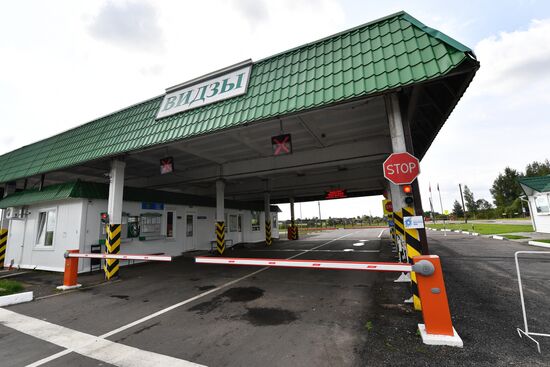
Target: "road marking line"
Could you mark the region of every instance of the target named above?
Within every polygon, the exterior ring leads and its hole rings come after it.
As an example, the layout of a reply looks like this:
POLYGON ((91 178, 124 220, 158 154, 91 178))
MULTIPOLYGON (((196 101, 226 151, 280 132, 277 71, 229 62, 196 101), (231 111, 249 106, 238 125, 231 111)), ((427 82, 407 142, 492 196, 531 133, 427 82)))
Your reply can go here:
POLYGON ((44 358, 40 360, 26 366, 27 367, 37 367, 54 360, 62 357, 71 353, 73 353, 73 351, 68 349, 66 349, 55 354, 44 358))
MULTIPOLYGON (((299 252, 304 250, 302 249, 255 249, 253 250, 249 250, 247 251, 254 252, 299 252)), ((343 250, 310 250, 310 252, 328 252, 339 253, 349 251, 349 249, 345 249, 343 250)), ((355 250, 353 251, 357 252, 376 253, 380 253, 380 250, 355 250)))
POLYGON ((90 358, 99 360, 122 367, 149 366, 177 366, 186 367, 195 366, 197 367, 201 365, 180 359, 152 352, 147 351, 121 344, 38 319, 20 314, 6 309, 0 309, 0 324, 34 337, 65 348, 90 358))
POLYGON ((384 229, 379 233, 378 238, 380 238, 386 229, 384 229))
MULTIPOLYGON (((0 276, 0 279, 12 277, 24 274, 29 273, 28 271, 23 271, 25 272, 18 272, 6 275, 4 275, 0 276)), ((0 272, 1 275, 4 272, 0 272)))
MULTIPOLYGON (((247 275, 207 291, 163 309, 113 330, 97 337, 92 337, 98 340, 103 340, 108 341, 107 338, 154 318, 187 304, 230 286, 241 281, 251 277, 264 271, 270 269, 270 267, 264 267, 247 275)), ((84 354, 72 348, 68 348, 67 350, 59 352, 51 356, 47 357, 28 366, 37 367, 51 361, 61 357, 73 351, 82 354, 84 354)), ((286 260, 290 260, 307 253, 318 249, 333 242, 352 235, 357 232, 353 232, 326 242, 311 249, 306 250, 300 253, 287 258, 286 260)), ((97 356, 91 358, 99 359, 97 356)), ((137 364, 134 366, 138 366, 142 364, 137 364)))
POLYGON ((106 281, 104 282, 95 284, 88 286, 65 291, 58 293, 48 295, 39 297, 36 297, 35 300, 39 300, 44 299, 55 297, 63 295, 66 295, 70 293, 77 292, 97 287, 115 283, 120 282, 120 278, 115 280, 106 281))
MULTIPOLYGON (((149 315, 104 334, 99 337, 106 338, 123 331, 161 315, 175 309, 211 294, 253 276, 270 268, 271 267, 264 267, 247 275, 202 293, 198 295, 173 305, 149 315)), ((289 260, 326 245, 342 238, 346 237, 355 233, 354 231, 353 233, 339 237, 313 248, 302 252, 287 259, 289 260)))

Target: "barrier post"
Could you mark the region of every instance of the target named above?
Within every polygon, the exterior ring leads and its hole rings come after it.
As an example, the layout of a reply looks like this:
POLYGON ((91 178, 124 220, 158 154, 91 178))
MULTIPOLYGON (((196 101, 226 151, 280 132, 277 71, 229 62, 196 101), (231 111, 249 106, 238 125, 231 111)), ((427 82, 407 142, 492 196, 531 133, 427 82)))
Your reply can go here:
POLYGON ((77 288, 82 285, 77 283, 78 269, 78 263, 79 259, 70 257, 69 258, 68 254, 73 253, 79 253, 79 250, 67 250, 65 254, 65 261, 64 278, 63 285, 56 288, 62 290, 67 290, 77 288))
POLYGON ((440 260, 438 256, 434 255, 421 255, 413 258, 414 264, 412 270, 417 274, 418 288, 422 305, 422 311, 424 323, 418 325, 421 336, 424 343, 430 345, 445 345, 459 347, 463 347, 463 342, 454 328, 452 322, 448 302, 440 260))

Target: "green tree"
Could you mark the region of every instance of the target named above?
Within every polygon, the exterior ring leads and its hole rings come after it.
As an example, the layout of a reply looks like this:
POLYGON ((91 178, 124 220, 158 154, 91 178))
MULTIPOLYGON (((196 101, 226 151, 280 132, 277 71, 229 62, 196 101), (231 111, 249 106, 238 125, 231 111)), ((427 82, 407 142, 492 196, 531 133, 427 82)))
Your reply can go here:
POLYGON ((476 202, 476 206, 478 209, 479 210, 488 210, 492 209, 492 204, 486 200, 484 199, 478 199, 476 202))
POLYGON ((460 217, 464 216, 464 212, 461 205, 458 201, 459 200, 455 200, 453 206, 453 213, 456 217, 460 217))
POLYGON ((475 216, 478 209, 477 203, 474 197, 474 195, 467 185, 465 185, 464 188, 463 194, 467 211, 473 214, 475 219, 475 216))
POLYGON ((526 177, 532 177, 550 175, 550 163, 548 159, 547 159, 543 162, 539 162, 535 161, 530 164, 529 163, 526 167, 525 174, 526 177))
POLYGON ((506 167, 503 173, 499 173, 498 177, 494 181, 490 191, 494 199, 494 204, 500 208, 510 206, 523 192, 518 182, 518 178, 523 177, 522 173, 509 167, 506 167))

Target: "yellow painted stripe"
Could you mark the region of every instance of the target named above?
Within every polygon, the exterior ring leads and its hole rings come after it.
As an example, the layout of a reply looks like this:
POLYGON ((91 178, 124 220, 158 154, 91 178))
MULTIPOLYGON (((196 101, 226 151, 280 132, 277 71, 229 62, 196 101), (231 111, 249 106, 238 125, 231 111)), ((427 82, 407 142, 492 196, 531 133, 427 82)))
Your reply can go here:
POLYGON ((421 254, 418 250, 411 246, 407 244, 407 250, 408 258, 412 259, 413 258, 417 256, 420 256, 421 254))
POLYGON ((111 227, 112 231, 109 231, 109 236, 110 238, 114 238, 116 236, 121 233, 121 227, 123 227, 119 224, 115 225, 111 225, 111 227))
POLYGON ((108 268, 105 266, 104 270, 105 270, 106 277, 108 280, 118 275, 119 267, 118 265, 109 272, 108 268))

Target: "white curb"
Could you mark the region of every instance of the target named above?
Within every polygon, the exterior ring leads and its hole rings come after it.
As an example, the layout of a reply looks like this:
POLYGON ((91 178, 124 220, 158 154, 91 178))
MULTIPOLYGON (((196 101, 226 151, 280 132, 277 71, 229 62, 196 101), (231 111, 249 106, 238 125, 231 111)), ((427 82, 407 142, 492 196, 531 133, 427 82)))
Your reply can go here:
POLYGON ((541 247, 550 248, 550 243, 546 243, 537 241, 529 241, 528 244, 531 245, 541 247))
POLYGON ((8 295, 4 296, 0 296, 0 307, 2 307, 32 301, 33 299, 33 292, 31 291, 29 292, 25 292, 8 295))
POLYGON ((504 237, 497 235, 492 235, 491 238, 499 240, 504 240, 504 237))

